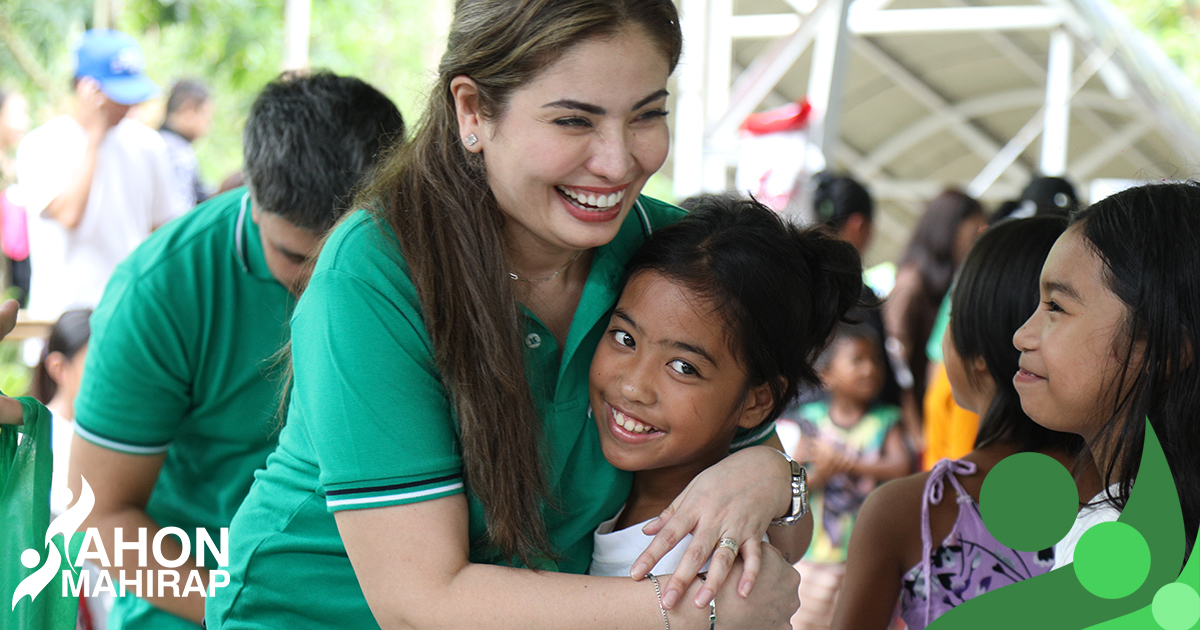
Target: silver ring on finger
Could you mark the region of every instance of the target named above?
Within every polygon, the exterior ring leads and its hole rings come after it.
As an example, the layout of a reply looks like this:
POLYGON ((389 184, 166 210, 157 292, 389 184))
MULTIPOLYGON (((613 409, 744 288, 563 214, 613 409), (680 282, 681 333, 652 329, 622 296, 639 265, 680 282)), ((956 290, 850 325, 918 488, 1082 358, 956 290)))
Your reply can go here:
POLYGON ((726 548, 732 551, 736 554, 740 545, 736 540, 728 537, 722 537, 717 544, 716 549, 726 548))

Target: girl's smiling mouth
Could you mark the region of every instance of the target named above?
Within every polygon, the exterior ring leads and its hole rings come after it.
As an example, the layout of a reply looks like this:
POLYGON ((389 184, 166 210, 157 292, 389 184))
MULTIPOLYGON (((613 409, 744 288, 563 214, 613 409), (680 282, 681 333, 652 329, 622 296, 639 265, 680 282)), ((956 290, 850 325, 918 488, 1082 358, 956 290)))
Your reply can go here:
POLYGON ((625 413, 605 402, 610 432, 619 440, 625 442, 643 442, 665 434, 663 431, 625 413))
POLYGON ((1025 383, 1034 383, 1047 380, 1044 377, 1029 371, 1024 368, 1020 368, 1014 376, 1013 379, 1015 385, 1019 385, 1025 383))

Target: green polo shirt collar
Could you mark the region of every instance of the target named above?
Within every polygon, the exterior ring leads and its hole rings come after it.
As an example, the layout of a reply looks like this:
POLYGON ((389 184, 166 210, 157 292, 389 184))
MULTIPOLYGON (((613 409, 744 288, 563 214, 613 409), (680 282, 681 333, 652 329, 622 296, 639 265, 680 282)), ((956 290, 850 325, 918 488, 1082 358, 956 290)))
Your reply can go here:
POLYGON ((625 263, 650 235, 649 219, 639 197, 631 213, 636 216, 623 222, 617 236, 607 244, 597 248, 594 254, 591 268, 573 321, 569 330, 560 367, 560 373, 571 360, 575 352, 600 319, 608 315, 608 311, 615 305, 622 287, 621 282, 625 267, 625 263))
POLYGON ((235 243, 234 250, 240 258, 241 268, 253 277, 264 280, 276 282, 267 265, 262 245, 261 235, 258 227, 252 218, 252 200, 248 190, 243 193, 239 217, 240 227, 235 233, 235 243))

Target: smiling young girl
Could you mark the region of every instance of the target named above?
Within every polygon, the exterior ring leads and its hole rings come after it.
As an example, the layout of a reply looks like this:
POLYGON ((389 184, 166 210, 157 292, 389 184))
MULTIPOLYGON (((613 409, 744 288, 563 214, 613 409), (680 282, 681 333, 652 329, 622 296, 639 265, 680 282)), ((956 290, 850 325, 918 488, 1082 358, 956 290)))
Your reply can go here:
POLYGON ((1012 338, 1021 353, 1020 368, 1013 379, 1024 410, 1043 427, 1082 435, 1106 488, 1079 515, 1073 528, 1056 547, 1056 567, 1072 562, 1075 545, 1090 525, 1115 520, 1128 501, 1141 461, 1147 417, 1152 425, 1171 469, 1182 506, 1187 549, 1194 547, 1200 513, 1200 469, 1194 461, 1200 446, 1200 367, 1194 362, 1200 336, 1200 184, 1191 182, 1142 186, 1118 193, 1073 216, 1068 230, 1057 240, 1042 269, 1040 283, 1041 305, 1012 338))
MULTIPOLYGON (((697 475, 736 448, 735 433, 774 421, 801 381, 819 383, 813 362, 848 309, 858 303, 861 290, 861 264, 855 248, 818 230, 804 230, 788 225, 773 211, 755 201, 712 195, 701 202, 684 220, 657 232, 628 263, 626 284, 591 364, 590 401, 605 458, 620 470, 635 471, 631 493, 621 513, 597 528, 591 573, 603 575, 625 575, 651 538, 641 532, 641 524, 660 515, 697 475)), ((681 560, 685 544, 656 564, 652 574, 670 573, 681 560)), ((734 555, 718 548, 714 557, 731 563, 734 555)), ((785 549, 785 556, 794 561, 804 549, 785 549)), ((740 546, 758 540, 734 540, 740 546)))
MULTIPOLYGON (((878 488, 863 506, 850 541, 843 588, 831 626, 836 630, 882 630, 888 627, 899 599, 901 616, 909 629, 920 630, 954 607, 986 592, 1049 571, 1054 557, 1045 551, 1017 552, 998 542, 984 526, 978 503, 984 480, 997 463, 1018 452, 1039 452, 1056 458, 1069 467, 1074 465, 1072 454, 1081 449, 1081 440, 1073 435, 1047 430, 1024 415, 1010 377, 1017 369, 1019 354, 1010 343, 1012 335, 1038 303, 1038 275, 1046 256, 1065 227, 1065 220, 1048 216, 1003 222, 985 231, 967 256, 952 294, 951 320, 942 341, 943 355, 955 402, 981 417, 973 451, 960 459, 941 459, 931 470, 901 479, 878 488)), ((1084 499, 1094 494, 1098 482, 1081 475, 1081 493, 1084 499)))

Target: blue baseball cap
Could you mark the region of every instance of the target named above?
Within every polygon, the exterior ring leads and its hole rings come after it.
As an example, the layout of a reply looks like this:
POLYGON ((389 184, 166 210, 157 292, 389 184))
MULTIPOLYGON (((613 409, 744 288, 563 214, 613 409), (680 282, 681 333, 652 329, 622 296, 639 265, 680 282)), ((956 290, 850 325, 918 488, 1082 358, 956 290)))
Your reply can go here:
POLYGON ((159 87, 143 74, 144 60, 140 47, 133 38, 122 32, 111 30, 90 30, 85 32, 76 51, 76 69, 75 78, 90 77, 98 82, 101 90, 108 98, 119 104, 130 105, 141 103, 159 92, 159 87))

